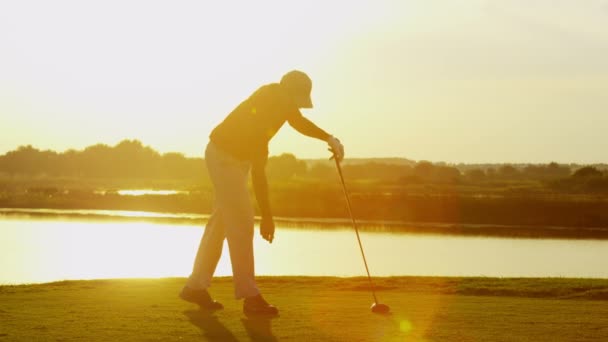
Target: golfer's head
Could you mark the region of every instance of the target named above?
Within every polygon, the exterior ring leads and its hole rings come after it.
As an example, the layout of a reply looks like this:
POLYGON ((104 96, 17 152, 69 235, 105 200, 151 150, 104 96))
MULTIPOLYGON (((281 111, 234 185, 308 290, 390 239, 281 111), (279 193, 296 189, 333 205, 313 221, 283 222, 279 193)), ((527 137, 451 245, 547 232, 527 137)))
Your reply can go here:
POLYGON ((297 70, 293 70, 285 74, 280 81, 281 86, 284 88, 294 101, 298 108, 312 108, 313 106, 311 98, 312 82, 310 78, 303 72, 297 70))

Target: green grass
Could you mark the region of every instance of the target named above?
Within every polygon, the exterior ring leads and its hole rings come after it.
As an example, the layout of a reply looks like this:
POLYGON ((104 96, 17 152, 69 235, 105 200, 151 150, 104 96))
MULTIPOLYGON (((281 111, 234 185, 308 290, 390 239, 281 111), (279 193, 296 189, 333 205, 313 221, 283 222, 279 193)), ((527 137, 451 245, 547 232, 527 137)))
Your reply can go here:
POLYGON ((259 284, 266 298, 281 309, 281 316, 272 320, 246 318, 241 311, 241 302, 233 299, 231 278, 217 278, 211 289, 212 294, 226 305, 225 310, 209 314, 176 297, 185 279, 152 279, 69 281, 35 285, 0 286, 0 341, 271 341, 280 340, 303 341, 608 341, 608 280, 568 279, 526 279, 399 277, 378 279, 378 299, 391 306, 392 315, 384 316, 372 314, 368 309, 372 301, 364 278, 286 277, 259 277, 259 284))

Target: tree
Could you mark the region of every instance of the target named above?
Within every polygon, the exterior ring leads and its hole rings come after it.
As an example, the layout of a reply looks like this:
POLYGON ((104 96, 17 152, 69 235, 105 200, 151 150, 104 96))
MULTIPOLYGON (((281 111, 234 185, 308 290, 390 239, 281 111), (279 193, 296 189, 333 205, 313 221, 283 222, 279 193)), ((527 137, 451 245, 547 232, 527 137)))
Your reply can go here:
POLYGON ((517 179, 519 175, 519 171, 514 167, 511 165, 507 164, 502 166, 498 169, 498 174, 501 178, 506 179, 517 179))
POLYGON ((337 171, 333 168, 326 164, 317 162, 311 166, 308 174, 309 178, 326 180, 332 179, 336 179, 334 178, 337 177, 337 171))
POLYGON ((427 161, 420 161, 414 166, 413 171, 414 175, 419 177, 423 179, 427 179, 430 178, 433 172, 433 168, 434 168, 433 164, 427 161))
POLYGON ((305 174, 307 170, 307 166, 305 162, 299 160, 292 154, 285 153, 278 156, 269 157, 266 168, 268 175, 269 179, 274 180, 287 180, 292 178, 295 176, 301 176, 305 174))
POLYGON ((472 169, 465 172, 465 176, 469 181, 474 182, 480 182, 486 179, 486 173, 481 169, 475 168, 477 169, 472 169))
POLYGON ((545 165, 529 165, 525 167, 522 171, 522 176, 528 179, 539 180, 551 180, 566 177, 570 175, 571 171, 569 167, 565 166, 561 166, 553 161, 552 163, 545 165))
POLYGON ((445 183, 453 183, 458 181, 461 176, 460 172, 457 168, 448 166, 439 166, 434 169, 433 179, 438 182, 445 183))
POLYGON ((572 176, 573 178, 578 179, 582 179, 596 177, 602 177, 602 172, 598 170, 598 169, 594 167, 588 166, 577 170, 572 176))

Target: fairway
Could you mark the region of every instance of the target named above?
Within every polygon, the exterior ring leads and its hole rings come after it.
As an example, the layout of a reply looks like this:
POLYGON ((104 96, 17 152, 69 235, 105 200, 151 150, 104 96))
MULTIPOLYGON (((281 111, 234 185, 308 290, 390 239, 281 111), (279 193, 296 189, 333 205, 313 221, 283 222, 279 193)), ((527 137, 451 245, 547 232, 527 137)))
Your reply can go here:
POLYGON ((391 306, 392 314, 384 316, 372 314, 368 309, 372 301, 363 278, 271 277, 261 277, 259 283, 268 300, 277 305, 281 311, 280 317, 271 320, 246 318, 241 311, 241 303, 233 299, 231 278, 218 278, 210 290, 226 306, 225 310, 214 313, 200 311, 197 307, 178 299, 177 294, 185 280, 180 278, 158 279, 72 281, 36 285, 0 286, 0 341, 271 341, 278 340, 306 341, 600 341, 608 339, 608 280, 546 279, 442 278, 399 277, 379 279, 379 300, 391 306))

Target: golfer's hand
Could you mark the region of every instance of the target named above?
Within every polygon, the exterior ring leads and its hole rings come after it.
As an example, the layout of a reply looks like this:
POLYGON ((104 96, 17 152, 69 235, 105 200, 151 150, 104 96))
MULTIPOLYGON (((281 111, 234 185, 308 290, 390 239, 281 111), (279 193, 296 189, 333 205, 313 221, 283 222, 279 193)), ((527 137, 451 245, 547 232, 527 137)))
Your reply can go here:
POLYGON ((329 151, 332 152, 334 158, 336 158, 338 162, 342 161, 344 157, 344 147, 340 141, 340 140, 332 136, 330 136, 327 140, 327 142, 329 146, 329 151))
POLYGON ((275 229, 275 225, 272 217, 268 217, 262 217, 260 225, 260 233, 262 237, 270 243, 272 243, 272 242, 274 238, 275 229))

